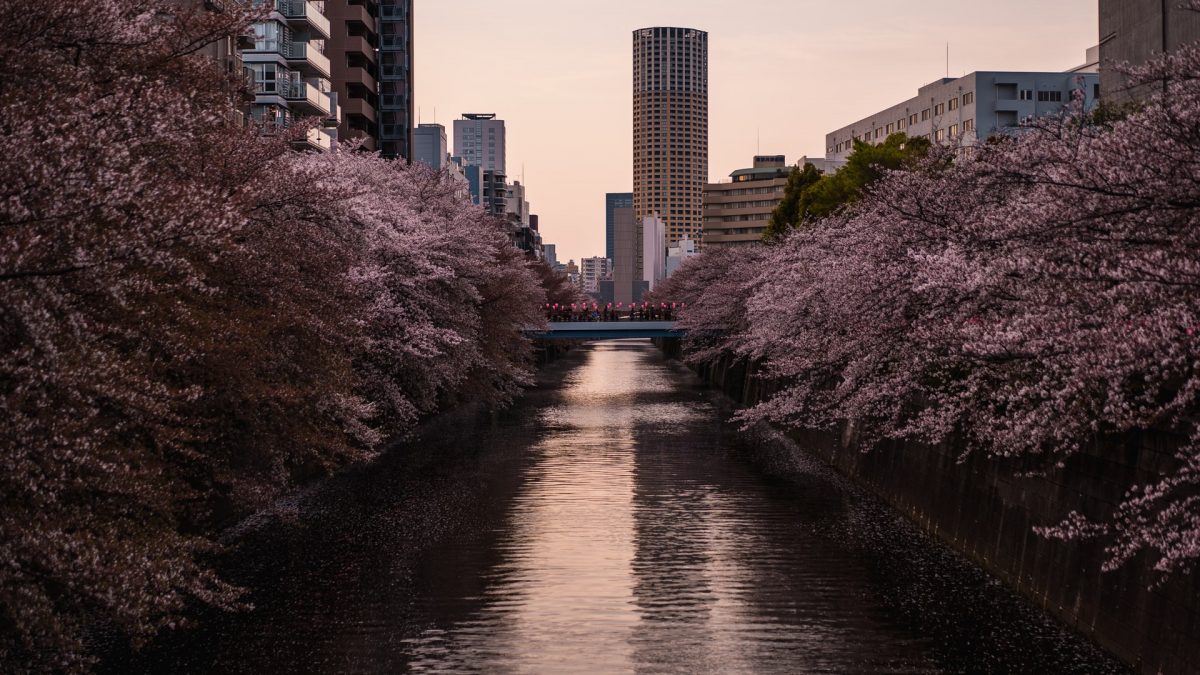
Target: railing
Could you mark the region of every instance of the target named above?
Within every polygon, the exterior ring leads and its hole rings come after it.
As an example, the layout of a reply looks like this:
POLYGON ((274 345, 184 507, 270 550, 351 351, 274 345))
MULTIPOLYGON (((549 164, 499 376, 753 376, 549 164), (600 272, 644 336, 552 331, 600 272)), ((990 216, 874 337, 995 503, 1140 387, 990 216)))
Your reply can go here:
POLYGON ((289 51, 284 56, 289 60, 302 60, 307 62, 326 77, 329 77, 331 65, 329 58, 318 50, 303 42, 293 42, 289 51))
POLYGON ((381 44, 383 49, 388 50, 407 50, 407 36, 402 34, 386 34, 381 36, 381 44))
POLYGON ((569 305, 547 304, 543 308, 547 318, 552 323, 626 322, 667 322, 674 321, 678 312, 686 309, 686 303, 610 303, 603 305, 596 303, 577 303, 569 305))
POLYGON ((331 23, 324 13, 324 3, 311 0, 277 0, 276 7, 279 12, 289 19, 303 19, 311 25, 325 38, 331 37, 331 23))
POLYGON ((332 111, 332 102, 328 93, 320 91, 316 86, 303 82, 295 83, 286 80, 282 82, 281 92, 284 98, 290 101, 304 101, 324 115, 329 115, 332 111))

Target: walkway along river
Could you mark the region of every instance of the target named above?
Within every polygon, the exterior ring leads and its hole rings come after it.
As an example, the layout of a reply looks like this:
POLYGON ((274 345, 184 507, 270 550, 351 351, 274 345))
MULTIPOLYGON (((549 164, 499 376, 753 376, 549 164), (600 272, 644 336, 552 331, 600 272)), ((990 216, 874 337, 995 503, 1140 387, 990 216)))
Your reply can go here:
POLYGON ((669 362, 648 342, 600 342, 576 351, 543 373, 543 384, 500 420, 473 425, 449 417, 425 427, 419 440, 396 449, 378 462, 336 479, 247 529, 227 563, 230 576, 252 589, 253 612, 202 618, 198 626, 166 637, 132 663, 114 658, 111 672, 212 673, 572 672, 789 673, 886 673, 919 672, 1076 673, 1124 672, 1121 666, 1054 623, 822 465, 796 459, 777 437, 745 434, 724 422, 730 411, 687 370, 669 362))

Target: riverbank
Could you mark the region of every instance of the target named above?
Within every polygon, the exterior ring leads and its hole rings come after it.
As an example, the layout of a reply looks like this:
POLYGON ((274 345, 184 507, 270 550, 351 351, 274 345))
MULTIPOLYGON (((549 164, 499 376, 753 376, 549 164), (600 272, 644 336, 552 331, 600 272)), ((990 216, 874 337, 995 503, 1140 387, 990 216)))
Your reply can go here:
MULTIPOLYGON (((1115 506, 1128 488, 1172 459, 1172 439, 1149 434, 1107 441, 1109 447, 1093 447, 1070 461, 1064 470, 1046 477, 1017 477, 1017 467, 975 454, 964 459, 957 447, 896 443, 864 453, 850 427, 837 432, 798 432, 789 434, 799 455, 815 457, 887 504, 922 531, 949 546, 1031 603, 1142 673, 1200 673, 1200 589, 1194 576, 1177 575, 1161 586, 1155 572, 1141 559, 1113 573, 1100 572, 1105 553, 1098 543, 1048 541, 1034 534, 1033 527, 1055 523, 1072 510, 1100 511, 1115 506)), ((699 376, 741 406, 755 405, 771 392, 750 375, 746 363, 724 362, 697 369, 699 376)), ((678 344, 662 346, 678 357, 678 344)))

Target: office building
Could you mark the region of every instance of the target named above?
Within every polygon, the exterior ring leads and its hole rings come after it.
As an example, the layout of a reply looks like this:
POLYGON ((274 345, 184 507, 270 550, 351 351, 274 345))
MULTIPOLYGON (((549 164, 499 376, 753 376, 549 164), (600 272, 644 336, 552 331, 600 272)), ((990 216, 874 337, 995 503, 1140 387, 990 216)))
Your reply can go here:
POLYGON ((687 236, 698 241, 702 235, 702 195, 708 172, 708 36, 706 32, 688 28, 656 27, 633 31, 633 118, 634 215, 638 221, 648 216, 659 216, 664 222, 667 242, 672 243, 687 236))
POLYGON ((611 260, 614 259, 614 216, 616 208, 633 208, 633 193, 608 193, 606 196, 606 257, 611 260))
POLYGON ((297 0, 254 0, 254 6, 271 6, 271 12, 253 25, 253 45, 247 44, 240 57, 253 77, 255 98, 250 110, 252 117, 265 131, 286 128, 297 118, 319 117, 323 123, 312 129, 301 143, 307 150, 330 151, 337 138, 336 127, 327 125, 326 120, 338 120, 337 97, 332 91, 330 59, 324 54, 325 41, 330 37, 331 24, 320 10, 320 3, 297 0))
POLYGON ((556 244, 545 244, 543 247, 543 259, 551 269, 558 270, 560 269, 560 265, 557 259, 556 244))
MULTIPOLYGON (((379 0, 379 149, 384 157, 412 160, 414 113, 414 47, 413 0, 379 0)), ((346 0, 369 7, 371 0, 346 0)))
POLYGON ((587 294, 599 295, 601 281, 611 276, 612 272, 611 261, 605 257, 582 258, 580 266, 580 289, 587 294))
POLYGON ((1100 38, 1101 91, 1105 101, 1123 103, 1147 99, 1160 89, 1154 84, 1130 89, 1126 77, 1116 69, 1119 63, 1129 63, 1136 66, 1144 64, 1154 56, 1173 51, 1180 47, 1200 40, 1200 13, 1183 7, 1183 0, 1099 0, 1100 38))
POLYGON ((464 166, 477 166, 502 174, 506 174, 506 130, 504 121, 497 119, 496 114, 464 114, 461 119, 454 121, 454 153, 461 158, 464 166))
POLYGON ((420 162, 440 171, 449 167, 451 163, 446 128, 439 124, 420 124, 415 130, 413 136, 413 162, 420 162))
POLYGON ((881 144, 893 133, 902 132, 909 136, 926 138, 934 142, 971 145, 999 133, 1012 131, 1028 120, 1061 113, 1077 93, 1083 97, 1085 109, 1091 109, 1099 101, 1099 74, 1084 72, 975 72, 960 78, 941 79, 920 89, 917 96, 827 135, 827 159, 844 160, 853 152, 854 141, 881 144))
POLYGON ((761 242, 772 213, 784 197, 787 182, 792 169, 786 163, 786 156, 755 156, 752 167, 733 171, 728 181, 706 185, 704 195, 704 238, 707 247, 716 248, 753 244, 761 242))

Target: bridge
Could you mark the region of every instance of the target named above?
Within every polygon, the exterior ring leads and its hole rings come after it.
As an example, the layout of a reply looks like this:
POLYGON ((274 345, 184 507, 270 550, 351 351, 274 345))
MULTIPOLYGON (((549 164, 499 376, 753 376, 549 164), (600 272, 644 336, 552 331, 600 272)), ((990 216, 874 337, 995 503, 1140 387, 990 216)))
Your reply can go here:
POLYGON ((551 322, 549 331, 537 331, 530 334, 535 340, 584 340, 650 338, 679 338, 685 336, 685 331, 677 329, 675 321, 638 321, 620 320, 614 321, 580 322, 551 322))

